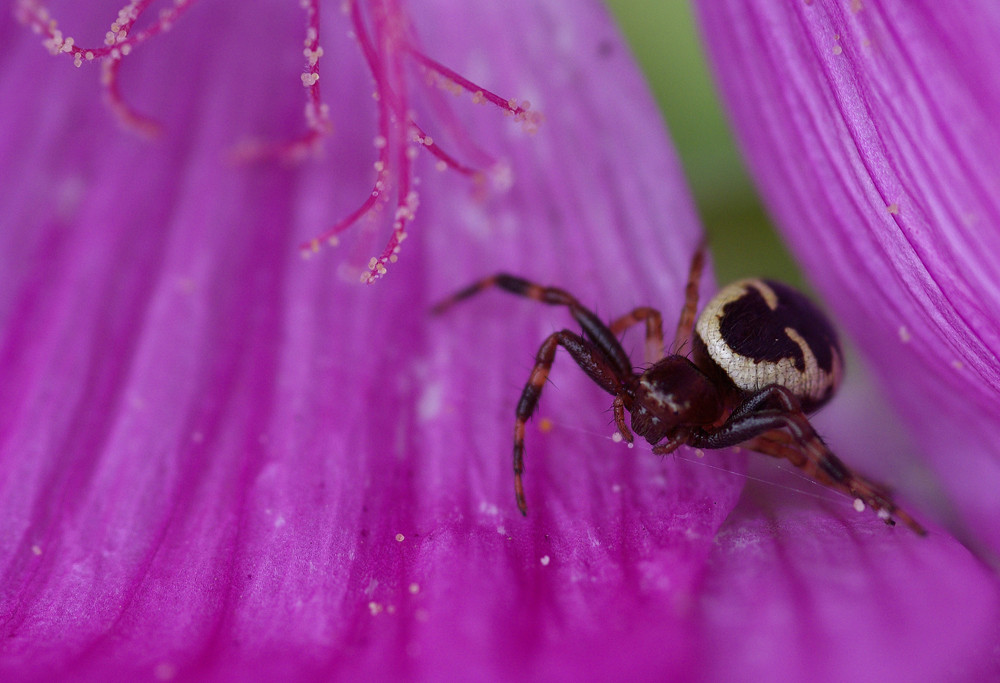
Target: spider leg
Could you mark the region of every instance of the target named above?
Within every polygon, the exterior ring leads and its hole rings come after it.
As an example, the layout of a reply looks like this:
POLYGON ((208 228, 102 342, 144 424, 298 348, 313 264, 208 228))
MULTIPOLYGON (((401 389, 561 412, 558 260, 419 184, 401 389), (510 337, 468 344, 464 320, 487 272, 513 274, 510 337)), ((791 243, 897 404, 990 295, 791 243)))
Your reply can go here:
MULTIPOLYGON (((862 476, 856 472, 851 471, 852 481, 848 490, 828 484, 818 472, 815 462, 809 459, 800 449, 795 447, 794 442, 786 431, 771 431, 744 442, 743 446, 751 450, 774 457, 786 459, 817 480, 834 488, 838 488, 864 502, 868 503, 877 511, 883 510, 896 517, 919 535, 926 535, 926 530, 905 511, 897 507, 892 500, 890 491, 883 486, 862 476), (870 503, 873 499, 878 504, 870 503)), ((892 522, 890 517, 887 522, 892 522)))
POLYGON ((699 286, 705 258, 706 244, 702 242, 692 259, 685 291, 685 301, 677 327, 672 347, 673 353, 679 353, 685 344, 690 342, 691 337, 696 318, 699 286))
POLYGON ((652 364, 664 358, 664 348, 662 322, 662 315, 658 310, 650 307, 637 307, 627 314, 613 321, 609 326, 609 330, 617 337, 628 328, 641 322, 646 321, 646 332, 644 358, 646 363, 652 364))
POLYGON ((788 432, 781 430, 773 430, 759 435, 744 442, 740 445, 750 450, 777 458, 781 458, 787 460, 796 467, 803 470, 815 479, 819 478, 813 471, 816 465, 797 447, 794 439, 788 432))
POLYGON ((687 444, 692 446, 713 449, 743 444, 752 449, 770 456, 784 458, 822 484, 860 500, 877 512, 887 523, 893 524, 892 516, 896 517, 919 535, 926 535, 926 530, 906 512, 897 506, 888 490, 852 470, 833 454, 813 428, 793 395, 784 387, 773 385, 750 397, 733 412, 725 424, 714 430, 695 430, 687 444), (777 430, 787 430, 787 436, 783 435, 777 430))
MULTIPOLYGON (((514 433, 513 464, 517 505, 522 514, 526 514, 526 503, 522 484, 525 425, 537 406, 541 393, 550 371, 558 345, 565 348, 577 364, 603 389, 616 396, 616 406, 623 389, 617 370, 609 361, 600 347, 584 338, 568 330, 562 330, 547 337, 537 353, 536 361, 516 408, 514 433)), ((625 426, 623 413, 618 428, 625 426)), ((616 423, 618 420, 618 412, 616 407, 616 423)))
POLYGON ((559 288, 542 286, 519 277, 503 273, 499 273, 473 283, 432 307, 432 313, 439 314, 461 301, 492 287, 496 287, 520 296, 551 305, 560 305, 568 307, 571 314, 581 326, 585 336, 599 348, 620 378, 631 376, 633 370, 631 362, 614 333, 593 312, 586 308, 569 293, 559 288))

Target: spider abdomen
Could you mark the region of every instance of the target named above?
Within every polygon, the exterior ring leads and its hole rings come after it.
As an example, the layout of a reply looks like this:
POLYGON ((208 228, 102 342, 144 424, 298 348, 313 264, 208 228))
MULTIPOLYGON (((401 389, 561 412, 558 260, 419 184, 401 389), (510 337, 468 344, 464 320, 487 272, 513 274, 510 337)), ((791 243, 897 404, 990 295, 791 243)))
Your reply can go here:
POLYGON ((701 312, 696 325, 696 352, 723 374, 742 392, 754 392, 775 384, 788 388, 800 401, 804 410, 810 412, 825 404, 836 391, 842 375, 843 359, 836 333, 826 316, 805 296, 789 286, 769 280, 749 279, 736 282, 720 290, 701 312))

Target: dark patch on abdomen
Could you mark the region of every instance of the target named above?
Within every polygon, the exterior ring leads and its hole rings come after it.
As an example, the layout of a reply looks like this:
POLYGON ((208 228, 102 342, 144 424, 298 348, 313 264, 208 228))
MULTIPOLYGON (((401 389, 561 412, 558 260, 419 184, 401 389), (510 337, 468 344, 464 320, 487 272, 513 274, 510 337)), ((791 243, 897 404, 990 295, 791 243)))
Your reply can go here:
POLYGON ((839 354, 839 343, 835 332, 824 314, 805 296, 788 286, 778 282, 763 280, 765 284, 773 290, 778 300, 777 308, 772 311, 758 289, 750 286, 740 298, 724 305, 720 322, 720 332, 725 343, 738 354, 756 361, 775 363, 785 358, 792 359, 797 370, 801 372, 805 370, 805 358, 799 345, 786 334, 785 328, 792 328, 803 338, 815 355, 820 368, 827 373, 832 372, 834 348, 839 354))

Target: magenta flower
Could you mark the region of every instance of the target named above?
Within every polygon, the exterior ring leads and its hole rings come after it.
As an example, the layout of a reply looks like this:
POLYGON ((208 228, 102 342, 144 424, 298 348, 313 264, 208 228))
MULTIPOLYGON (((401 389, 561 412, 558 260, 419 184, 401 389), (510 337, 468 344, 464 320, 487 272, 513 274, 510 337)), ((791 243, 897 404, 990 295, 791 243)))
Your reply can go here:
MULTIPOLYGON (((615 444, 607 397, 561 357, 528 438, 528 519, 513 506, 509 454, 514 404, 540 339, 566 316, 500 294, 434 319, 429 305, 474 278, 501 268, 566 286, 607 316, 648 302, 675 316, 700 228, 658 115, 607 14, 593 2, 438 2, 376 2, 307 16, 304 72, 301 15, 286 3, 180 3, 174 28, 104 71, 113 112, 98 104, 98 69, 47 57, 29 31, 9 17, 0 20, 0 407, 0 556, 2 563, 0 674, 4 679, 257 679, 294 678, 940 680, 995 674, 1000 592, 996 575, 934 520, 962 530, 962 541, 990 560, 998 547, 986 492, 995 464, 997 311, 995 170, 997 78, 978 62, 1000 34, 999 22, 925 9, 887 19, 868 1, 861 13, 802 4, 734 18, 743 3, 704 3, 704 25, 758 177, 805 265, 912 425, 910 439, 886 428, 872 389, 849 385, 820 424, 844 459, 894 482, 932 529, 927 539, 853 511, 850 501, 811 487, 804 493, 745 478, 747 464, 772 476, 774 464, 728 452, 663 459, 615 444), (530 99, 547 117, 535 136, 476 101, 496 92, 530 99), (956 513, 949 519, 913 478, 878 470, 881 456, 901 473, 912 462, 926 462, 956 513), (342 243, 303 262, 296 249, 329 229, 342 243), (460 98, 446 103, 425 76, 447 70, 460 98), (250 151, 303 157, 295 164, 232 157, 250 139, 250 151), (372 252, 388 276, 372 288, 358 285, 372 252), (121 128, 120 121, 159 134, 151 140, 121 128), (394 263, 399 237, 413 234, 394 263)), ((58 17, 61 36, 104 36, 109 16, 69 2, 58 17)))
POLYGON ((994 63, 995 41, 1000 34, 1000 5, 988 2, 965 3, 959 9, 930 2, 794 2, 787 7, 751 11, 741 2, 703 2, 699 5, 710 51, 755 177, 795 252, 867 358, 910 427, 915 445, 904 458, 925 463, 945 490, 952 529, 995 567, 1000 566, 1000 442, 995 438, 1000 412, 1000 209, 998 198, 1000 86, 994 63))

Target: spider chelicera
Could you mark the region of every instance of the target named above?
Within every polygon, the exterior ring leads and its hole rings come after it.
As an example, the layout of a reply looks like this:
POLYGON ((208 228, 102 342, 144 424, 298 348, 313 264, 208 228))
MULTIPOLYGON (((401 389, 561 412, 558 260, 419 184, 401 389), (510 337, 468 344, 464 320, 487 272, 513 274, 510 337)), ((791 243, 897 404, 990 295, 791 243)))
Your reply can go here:
POLYGON ((801 293, 782 283, 757 279, 742 280, 721 289, 696 318, 698 287, 705 256, 701 247, 692 260, 682 310, 670 356, 664 353, 661 312, 651 307, 638 307, 607 325, 568 292, 501 273, 473 283, 434 307, 437 314, 458 302, 492 287, 551 305, 566 306, 582 328, 583 335, 565 329, 552 334, 543 342, 516 409, 513 455, 516 502, 523 515, 527 510, 522 481, 525 424, 534 411, 560 345, 594 382, 613 396, 614 420, 621 437, 631 445, 634 432, 653 445, 653 453, 668 454, 683 445, 704 449, 719 449, 738 445, 770 456, 784 458, 822 484, 851 496, 859 510, 868 505, 888 524, 893 525, 895 517, 921 536, 927 531, 895 503, 887 489, 852 470, 831 452, 806 417, 829 401, 840 383, 843 358, 835 331, 825 315, 801 293), (637 373, 618 338, 625 329, 644 321, 646 330, 645 356, 648 367, 637 373), (678 352, 690 347, 690 358, 678 352), (629 412, 631 430, 624 419, 629 412))

